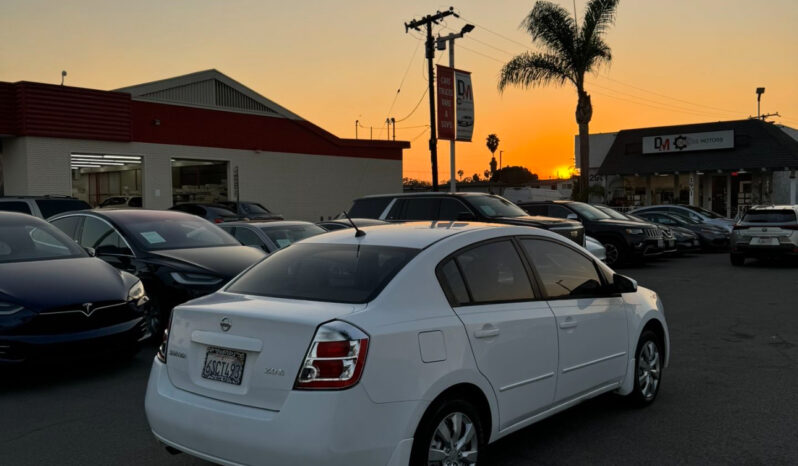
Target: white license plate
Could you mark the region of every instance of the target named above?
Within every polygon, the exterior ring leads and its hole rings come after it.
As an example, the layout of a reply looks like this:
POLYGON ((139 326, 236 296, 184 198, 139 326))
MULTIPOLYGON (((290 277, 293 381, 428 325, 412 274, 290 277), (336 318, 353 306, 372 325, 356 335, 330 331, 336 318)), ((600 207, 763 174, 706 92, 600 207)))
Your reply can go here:
POLYGON ((760 245, 775 246, 779 244, 778 238, 757 237, 751 238, 751 245, 760 245))
POLYGON ((246 352, 214 347, 208 347, 204 364, 201 376, 206 379, 212 380, 235 385, 240 385, 242 381, 244 367, 246 356, 246 352))

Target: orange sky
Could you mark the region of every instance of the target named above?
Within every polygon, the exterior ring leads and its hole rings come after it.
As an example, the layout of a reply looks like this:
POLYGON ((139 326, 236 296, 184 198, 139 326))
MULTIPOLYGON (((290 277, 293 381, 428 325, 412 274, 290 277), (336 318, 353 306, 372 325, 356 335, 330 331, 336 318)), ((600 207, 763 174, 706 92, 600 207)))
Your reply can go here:
MULTIPOLYGON (((214 67, 340 137, 354 137, 354 120, 374 128, 374 138, 385 138, 385 117, 408 118, 397 124, 397 139, 412 140, 412 148, 404 154, 404 175, 409 177, 431 179, 426 126, 429 122, 427 100, 410 114, 427 86, 420 33, 406 34, 402 23, 450 5, 433 2, 360 0, 311 2, 178 0, 129 2, 98 0, 71 2, 44 0, 4 0, 0 22, 0 81, 59 82, 61 69, 68 70, 67 85, 111 89, 214 67)), ((621 0, 616 26, 606 35, 614 56, 612 65, 590 79, 587 86, 593 97, 592 132, 609 132, 627 128, 744 118, 756 113, 755 87, 766 86, 761 111, 781 113, 776 121, 798 128, 798 2, 792 0, 745 1, 741 0, 621 0)), ((450 18, 434 31, 446 35, 469 21, 478 27, 456 44, 456 67, 472 72, 475 95, 475 123, 473 143, 457 143, 458 167, 468 175, 487 169, 490 156, 484 141, 489 132, 499 135, 504 165, 525 165, 545 179, 573 163, 575 91, 571 88, 510 89, 502 95, 495 88, 500 67, 514 54, 535 47, 518 26, 535 2, 503 0, 490 1, 452 1, 462 19, 450 18)), ((439 143, 440 180, 449 179, 448 140, 439 143)), ((576 0, 576 8, 581 16, 586 0, 576 0)), ((448 64, 448 51, 441 54, 440 64, 448 64)), ((556 2, 572 10, 572 0, 556 2)), ((369 129, 360 129, 359 137, 368 137, 369 129)))

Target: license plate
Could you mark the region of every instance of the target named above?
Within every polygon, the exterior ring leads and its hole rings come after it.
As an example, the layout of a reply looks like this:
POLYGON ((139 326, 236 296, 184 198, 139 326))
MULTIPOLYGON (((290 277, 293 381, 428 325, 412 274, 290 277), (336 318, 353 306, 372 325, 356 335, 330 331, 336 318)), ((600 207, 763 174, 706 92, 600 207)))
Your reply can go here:
POLYGON ((664 247, 664 241, 663 239, 659 239, 658 242, 658 247, 660 248, 664 247))
POLYGON ((779 244, 778 239, 778 238, 757 237, 753 237, 751 241, 750 245, 769 245, 774 246, 779 244))
POLYGON ((206 352, 206 356, 201 376, 206 379, 217 381, 234 385, 240 385, 242 381, 243 371, 247 353, 223 348, 209 347, 206 352))

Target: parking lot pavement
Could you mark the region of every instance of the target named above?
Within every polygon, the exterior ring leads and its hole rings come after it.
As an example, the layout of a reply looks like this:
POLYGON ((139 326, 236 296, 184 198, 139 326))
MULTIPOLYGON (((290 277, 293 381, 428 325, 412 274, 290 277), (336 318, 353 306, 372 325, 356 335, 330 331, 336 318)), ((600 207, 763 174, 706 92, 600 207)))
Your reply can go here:
MULTIPOLYGON (((671 366, 665 373, 659 399, 649 409, 630 409, 614 396, 602 396, 500 440, 487 448, 479 464, 497 465, 624 464, 795 464, 798 452, 798 345, 798 265, 751 263, 743 268, 730 266, 728 254, 718 253, 655 261, 640 267, 618 270, 659 293, 664 303, 671 333, 671 366)), ((143 409, 143 397, 154 347, 149 347, 128 363, 77 364, 68 368, 39 368, 24 371, 3 369, 0 379, 0 465, 136 464, 189 465, 208 464, 185 455, 172 456, 159 447, 149 432, 143 409)))

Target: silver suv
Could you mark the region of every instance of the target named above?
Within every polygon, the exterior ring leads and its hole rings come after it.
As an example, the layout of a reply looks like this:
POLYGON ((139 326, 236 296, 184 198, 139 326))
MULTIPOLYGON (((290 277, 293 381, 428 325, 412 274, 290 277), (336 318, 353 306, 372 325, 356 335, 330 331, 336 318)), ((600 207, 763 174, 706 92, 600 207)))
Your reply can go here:
POLYGON ((84 201, 70 196, 47 195, 43 196, 0 196, 0 211, 8 211, 28 214, 40 218, 45 219, 64 212, 91 209, 90 205, 84 201))
POLYGON ((736 266, 743 265, 747 257, 798 256, 798 205, 774 205, 770 206, 756 206, 749 209, 739 222, 734 225, 731 240, 731 263, 736 266))

